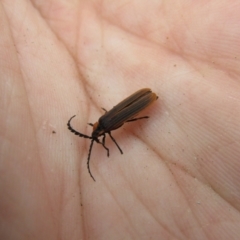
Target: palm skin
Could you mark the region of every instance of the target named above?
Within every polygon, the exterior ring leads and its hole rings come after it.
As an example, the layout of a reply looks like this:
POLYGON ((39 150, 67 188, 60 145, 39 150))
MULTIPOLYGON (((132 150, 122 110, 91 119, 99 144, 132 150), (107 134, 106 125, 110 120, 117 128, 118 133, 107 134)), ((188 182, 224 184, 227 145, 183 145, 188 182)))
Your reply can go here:
POLYGON ((239 38, 240 4, 236 1, 211 1, 196 3, 185 1, 175 2, 137 1, 71 1, 65 3, 58 1, 20 1, 12 3, 3 0, 1 7, 1 34, 0 43, 1 93, 0 189, 1 193, 0 208, 0 239, 198 239, 237 239, 240 234, 240 173, 240 117, 239 38), (78 138, 68 131, 66 124, 70 117, 76 114, 73 124, 78 131, 90 135, 91 130, 86 123, 96 121, 103 113, 101 107, 109 109, 130 94, 143 87, 150 87, 159 97, 158 101, 142 114, 149 115, 149 119, 127 124, 112 133, 123 151, 123 156, 109 138, 105 141, 110 151, 110 158, 106 157, 106 151, 98 144, 94 145, 90 164, 96 183, 89 176, 86 165, 89 143, 86 139, 78 138))

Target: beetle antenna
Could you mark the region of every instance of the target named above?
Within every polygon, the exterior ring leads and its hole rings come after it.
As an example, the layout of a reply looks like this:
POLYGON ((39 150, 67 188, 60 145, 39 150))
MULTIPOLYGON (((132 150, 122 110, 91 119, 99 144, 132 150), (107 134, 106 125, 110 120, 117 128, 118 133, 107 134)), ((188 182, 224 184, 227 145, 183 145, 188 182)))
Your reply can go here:
POLYGON ((96 181, 93 176, 90 169, 90 158, 93 145, 94 141, 96 140, 92 139, 89 150, 87 163, 87 167, 90 175, 94 181, 96 181))
POLYGON ((72 128, 71 124, 70 124, 72 119, 77 115, 73 115, 75 116, 72 116, 69 120, 67 124, 69 130, 74 133, 74 134, 84 138, 87 138, 92 139, 92 137, 86 135, 79 132, 72 128))

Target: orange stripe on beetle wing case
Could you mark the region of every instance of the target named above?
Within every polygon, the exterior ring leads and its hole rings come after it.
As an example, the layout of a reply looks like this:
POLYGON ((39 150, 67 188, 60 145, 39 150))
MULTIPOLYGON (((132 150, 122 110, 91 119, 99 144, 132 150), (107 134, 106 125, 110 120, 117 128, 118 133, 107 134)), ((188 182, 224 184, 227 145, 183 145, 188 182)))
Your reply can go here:
POLYGON ((150 88, 145 88, 139 90, 128 97, 113 107, 110 111, 106 111, 104 115, 100 117, 98 121, 94 124, 88 124, 93 127, 93 131, 91 136, 86 135, 79 132, 72 128, 71 121, 76 115, 72 116, 69 120, 67 124, 69 130, 80 137, 91 139, 91 143, 89 149, 87 163, 87 167, 90 175, 95 182, 95 180, 90 169, 90 158, 93 145, 94 141, 100 144, 105 148, 107 152, 107 156, 109 156, 109 149, 105 145, 106 132, 108 134, 119 150, 122 155, 123 153, 116 141, 111 134, 111 130, 112 131, 119 128, 125 123, 148 118, 148 116, 138 117, 140 118, 135 118, 139 113, 153 103, 158 98, 156 94, 152 92, 150 88), (103 135, 102 142, 98 138, 103 135))

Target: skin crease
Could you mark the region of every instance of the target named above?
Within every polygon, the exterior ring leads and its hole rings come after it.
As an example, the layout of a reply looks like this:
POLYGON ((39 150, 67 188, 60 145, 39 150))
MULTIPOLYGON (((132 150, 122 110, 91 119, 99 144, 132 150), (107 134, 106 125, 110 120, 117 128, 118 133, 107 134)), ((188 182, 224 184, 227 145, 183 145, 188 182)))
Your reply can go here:
POLYGON ((239 239, 240 231, 240 110, 240 86, 239 55, 240 49, 239 12, 240 6, 239 1, 115 1, 13 1, 2 0, 0 7, 1 36, 0 41, 0 94, 1 98, 0 139, 0 239, 194 239, 239 239), (90 164, 96 183, 88 174, 86 163, 90 140, 77 137, 68 130, 66 124, 70 117, 77 114, 71 123, 75 129, 87 135, 92 134, 87 122, 95 123, 104 112, 101 107, 109 109, 127 96, 144 87, 149 87, 159 96, 158 100, 140 116, 149 115, 149 119, 126 124, 112 134, 125 154, 120 154, 113 142, 107 137, 106 144, 110 151, 109 159, 101 145, 94 143, 90 164))

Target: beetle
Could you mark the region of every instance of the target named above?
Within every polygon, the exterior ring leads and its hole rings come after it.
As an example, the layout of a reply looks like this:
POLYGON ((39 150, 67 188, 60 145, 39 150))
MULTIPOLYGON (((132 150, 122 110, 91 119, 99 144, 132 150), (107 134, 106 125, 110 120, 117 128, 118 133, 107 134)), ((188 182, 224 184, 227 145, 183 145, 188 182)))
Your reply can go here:
POLYGON ((107 156, 109 157, 109 149, 105 145, 106 132, 108 134, 119 150, 122 155, 123 152, 111 134, 111 131, 115 130, 121 127, 124 123, 149 118, 148 116, 138 117, 140 118, 135 118, 139 113, 153 103, 159 97, 154 93, 152 92, 150 88, 143 88, 134 93, 119 103, 110 110, 108 111, 103 108, 105 114, 101 116, 97 122, 93 124, 89 123, 87 124, 93 127, 92 135, 90 136, 81 133, 75 130, 71 125, 71 121, 76 115, 72 116, 68 121, 67 125, 69 130, 80 137, 91 139, 88 155, 87 164, 88 171, 93 180, 96 181, 92 174, 90 168, 90 158, 93 145, 94 141, 100 144, 104 147, 107 152, 107 156), (104 136, 100 142, 99 138, 100 136, 104 136))

